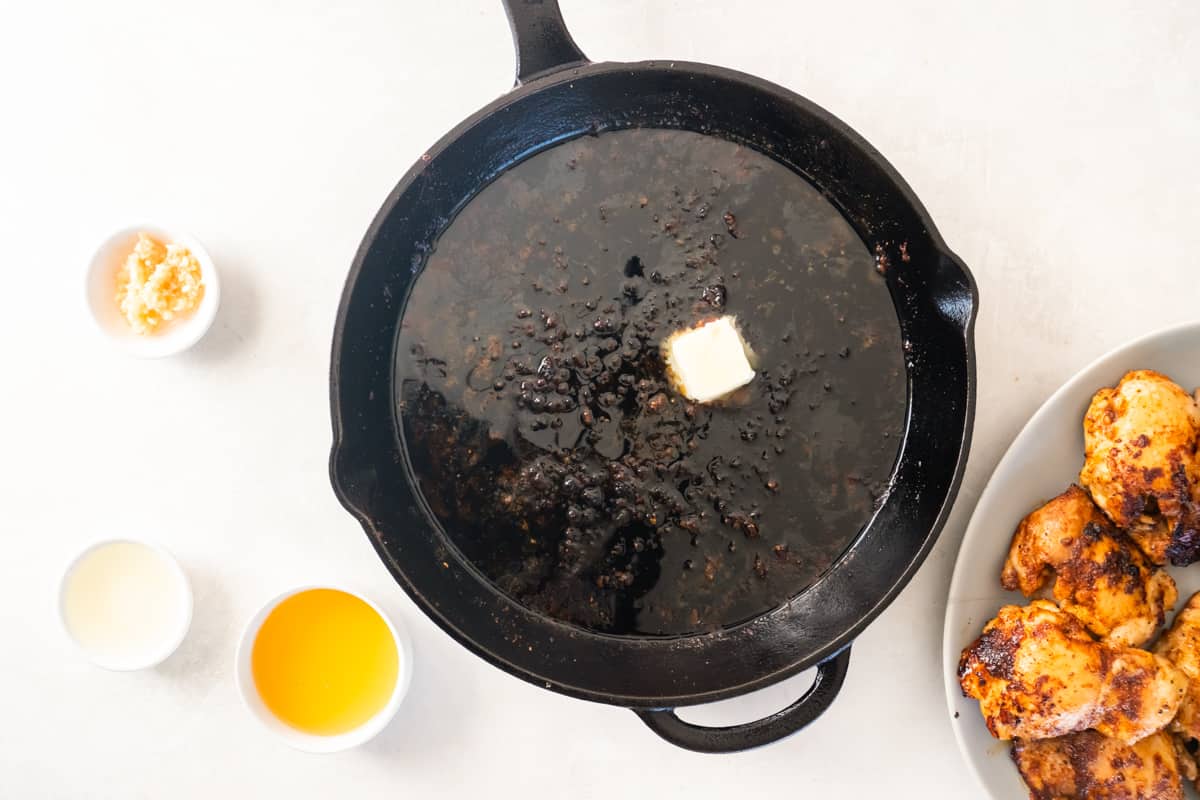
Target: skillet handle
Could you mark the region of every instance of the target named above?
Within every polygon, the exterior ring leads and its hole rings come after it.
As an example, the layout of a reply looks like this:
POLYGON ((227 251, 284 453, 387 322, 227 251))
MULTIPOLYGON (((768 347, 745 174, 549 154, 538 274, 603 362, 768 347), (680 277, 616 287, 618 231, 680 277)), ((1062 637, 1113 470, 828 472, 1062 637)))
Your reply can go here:
POLYGON ((842 687, 849 663, 850 651, 848 647, 818 665, 814 683, 796 702, 771 716, 745 724, 723 727, 706 727, 683 721, 672 708, 654 709, 633 709, 646 725, 663 739, 679 747, 703 753, 733 753, 769 744, 797 732, 814 721, 830 706, 842 687))
POLYGON ((564 23, 557 0, 503 0, 512 32, 516 51, 516 85, 521 85, 543 74, 573 65, 588 63, 588 59, 574 42, 564 23))

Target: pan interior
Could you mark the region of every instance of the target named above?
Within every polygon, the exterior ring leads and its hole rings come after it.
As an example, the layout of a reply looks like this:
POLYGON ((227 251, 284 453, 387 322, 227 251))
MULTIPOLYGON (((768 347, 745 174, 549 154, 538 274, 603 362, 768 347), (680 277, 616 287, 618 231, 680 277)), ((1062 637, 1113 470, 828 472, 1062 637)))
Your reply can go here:
POLYGON ((761 615, 800 593, 828 569, 870 520, 894 468, 906 414, 905 356, 896 308, 870 251, 839 212, 804 177, 749 147, 687 131, 640 128, 579 137, 531 156, 501 174, 462 208, 438 239, 411 288, 395 349, 395 396, 410 463, 425 501, 455 547, 494 585, 528 609, 589 630, 628 636, 667 636, 712 631, 761 615), (677 329, 723 314, 733 314, 756 356, 758 376, 748 387, 715 406, 692 405, 669 386, 659 349, 662 338, 677 329))

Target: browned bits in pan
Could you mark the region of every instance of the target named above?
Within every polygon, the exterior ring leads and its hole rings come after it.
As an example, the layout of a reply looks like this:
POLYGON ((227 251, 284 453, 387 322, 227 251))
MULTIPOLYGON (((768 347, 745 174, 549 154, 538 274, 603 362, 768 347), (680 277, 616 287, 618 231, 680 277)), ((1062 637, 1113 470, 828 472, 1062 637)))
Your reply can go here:
POLYGON ((750 149, 684 131, 632 130, 573 141, 534 156, 492 182, 455 218, 413 285, 397 350, 398 403, 411 463, 425 500, 457 547, 501 590, 536 611, 588 629, 631 635, 677 635, 738 623, 785 602, 827 569, 868 520, 894 461, 904 414, 903 355, 895 312, 874 258, 835 209, 798 175, 750 149), (658 346, 670 332, 720 314, 734 314, 757 355, 754 382, 711 406, 690 402, 673 391, 658 346))
POLYGON ((740 234, 736 217, 732 212, 726 211, 723 215, 723 220, 729 235, 736 239, 740 237, 740 234))

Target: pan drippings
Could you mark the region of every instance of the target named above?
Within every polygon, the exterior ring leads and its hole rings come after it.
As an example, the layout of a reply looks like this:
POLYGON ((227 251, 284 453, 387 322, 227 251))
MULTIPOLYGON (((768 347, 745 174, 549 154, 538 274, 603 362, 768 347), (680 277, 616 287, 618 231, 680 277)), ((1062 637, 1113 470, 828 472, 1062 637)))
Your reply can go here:
POLYGON ((900 441, 906 405, 903 350, 895 310, 872 256, 840 214, 802 177, 755 151, 722 140, 682 131, 629 130, 576 139, 533 156, 501 175, 457 215, 414 282, 397 344, 398 405, 410 461, 422 493, 454 545, 504 592, 536 611, 589 629, 626 635, 676 635, 710 630, 759 616, 797 594, 831 566, 869 519, 888 481, 900 441), (665 375, 659 344, 673 330, 724 314, 732 314, 758 358, 755 381, 715 405, 697 405, 676 394, 665 375))

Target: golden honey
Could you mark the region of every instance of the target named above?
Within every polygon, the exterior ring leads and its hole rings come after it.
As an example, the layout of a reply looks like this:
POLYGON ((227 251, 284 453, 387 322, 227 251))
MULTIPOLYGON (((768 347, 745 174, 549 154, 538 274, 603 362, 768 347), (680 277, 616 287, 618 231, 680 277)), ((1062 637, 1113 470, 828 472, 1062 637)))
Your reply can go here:
POLYGON ((399 653, 389 625, 371 605, 348 593, 332 589, 311 589, 296 594, 280 602, 269 614, 259 630, 252 649, 251 666, 255 686, 264 704, 277 718, 297 730, 314 735, 336 735, 356 729, 385 707, 395 690, 399 671, 399 653))

